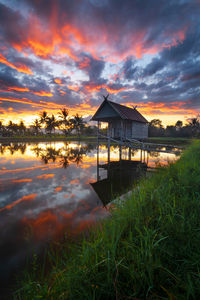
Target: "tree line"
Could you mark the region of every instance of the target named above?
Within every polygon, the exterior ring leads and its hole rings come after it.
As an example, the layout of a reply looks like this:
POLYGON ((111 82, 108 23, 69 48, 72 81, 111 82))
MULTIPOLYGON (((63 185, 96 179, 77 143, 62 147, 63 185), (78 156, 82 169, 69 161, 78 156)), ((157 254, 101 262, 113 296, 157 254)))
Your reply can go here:
POLYGON ((183 125, 183 122, 179 120, 174 124, 176 125, 168 125, 165 129, 160 119, 154 119, 150 121, 149 126, 149 137, 188 137, 186 138, 194 137, 199 138, 200 136, 200 118, 198 115, 197 117, 189 119, 185 125, 183 125))
MULTIPOLYGON (((55 134, 56 129, 60 130, 65 136, 76 133, 79 137, 83 134, 87 136, 92 136, 96 135, 96 130, 95 126, 88 126, 81 116, 78 114, 72 117, 69 116, 69 112, 66 108, 62 108, 56 117, 54 114, 50 115, 45 111, 41 112, 39 116, 33 122, 28 128, 23 121, 20 121, 19 124, 9 121, 8 125, 4 125, 0 120, 0 135, 5 137, 21 135, 19 136, 41 135, 45 134, 50 135, 55 134)), ((149 122, 149 137, 195 137, 200 138, 200 118, 198 115, 197 117, 189 119, 185 125, 183 125, 183 122, 179 120, 173 125, 168 125, 165 129, 160 119, 154 119, 149 122)), ((100 129, 105 134, 106 129, 100 129)))
POLYGON ((92 135, 93 131, 90 125, 86 127, 86 123, 81 116, 77 114, 73 117, 69 117, 69 112, 66 108, 62 108, 56 117, 54 114, 50 115, 45 111, 41 112, 38 118, 35 119, 32 124, 28 128, 21 120, 19 124, 9 121, 8 125, 4 125, 0 120, 0 133, 2 136, 27 135, 25 136, 32 135, 37 135, 46 134, 50 135, 55 134, 56 129, 60 130, 63 134, 67 136, 73 132, 79 136, 85 131, 85 134, 92 135))

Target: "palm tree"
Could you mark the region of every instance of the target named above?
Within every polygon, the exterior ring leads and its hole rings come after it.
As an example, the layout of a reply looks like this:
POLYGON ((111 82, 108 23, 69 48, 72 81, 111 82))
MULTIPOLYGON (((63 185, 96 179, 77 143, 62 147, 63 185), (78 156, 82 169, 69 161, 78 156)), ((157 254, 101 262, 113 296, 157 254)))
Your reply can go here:
POLYGON ((59 124, 54 115, 50 116, 52 117, 47 117, 45 123, 46 121, 46 130, 51 136, 51 134, 53 130, 55 134, 55 128, 58 127, 59 124))
POLYGON ((5 128, 1 120, 0 123, 0 134, 3 135, 5 130, 5 128))
POLYGON ((61 111, 59 113, 60 118, 61 117, 63 121, 67 121, 68 114, 69 114, 68 110, 65 108, 61 109, 61 111))
POLYGON ((70 120, 71 128, 72 129, 74 129, 78 135, 80 139, 80 135, 85 126, 85 123, 82 117, 81 117, 77 114, 70 120))
POLYGON ((37 119, 35 119, 32 124, 32 126, 36 134, 37 136, 39 132, 41 127, 41 122, 37 119))
POLYGON ((67 118, 68 118, 68 113, 69 113, 67 109, 65 108, 63 108, 59 113, 59 117, 62 119, 59 121, 59 125, 60 125, 65 128, 62 129, 65 135, 67 135, 67 134, 69 127, 69 122, 67 118))
POLYGON ((18 132, 19 126, 11 121, 9 121, 9 123, 7 127, 8 130, 11 135, 16 134, 18 132))
POLYGON ((188 125, 191 129, 192 132, 192 136, 198 136, 200 133, 200 119, 198 115, 196 118, 193 118, 189 119, 188 124, 188 125))
POLYGON ((20 132, 20 133, 24 135, 25 131, 26 131, 26 127, 24 123, 24 121, 20 121, 20 125, 19 123, 18 128, 20 132))
POLYGON ((43 124, 45 123, 48 117, 48 115, 46 111, 44 111, 40 113, 40 123, 43 124))

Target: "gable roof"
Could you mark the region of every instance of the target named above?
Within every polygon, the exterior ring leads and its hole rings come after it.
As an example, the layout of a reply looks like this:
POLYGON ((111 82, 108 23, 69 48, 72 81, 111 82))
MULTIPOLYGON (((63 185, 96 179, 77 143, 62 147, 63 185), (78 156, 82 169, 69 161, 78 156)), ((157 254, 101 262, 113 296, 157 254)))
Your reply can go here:
POLYGON ((92 120, 94 120, 98 121, 98 114, 101 110, 105 103, 108 103, 114 110, 119 116, 122 120, 123 119, 140 122, 144 123, 148 123, 148 122, 139 112, 136 108, 131 108, 105 99, 98 109, 92 118, 92 120))

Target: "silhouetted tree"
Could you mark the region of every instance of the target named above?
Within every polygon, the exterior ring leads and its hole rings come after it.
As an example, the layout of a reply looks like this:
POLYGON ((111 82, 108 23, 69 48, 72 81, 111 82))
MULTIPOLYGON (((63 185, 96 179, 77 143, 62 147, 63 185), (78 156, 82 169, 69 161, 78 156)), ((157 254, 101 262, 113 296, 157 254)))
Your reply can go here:
POLYGON ((40 122, 41 124, 45 124, 46 121, 48 117, 48 115, 46 111, 44 111, 40 113, 40 122))
POLYGON ((20 121, 19 126, 18 124, 18 129, 21 135, 22 133, 24 135, 26 131, 26 125, 25 127, 24 121, 20 121))
POLYGON ((187 126, 191 129, 192 135, 192 136, 196 137, 200 135, 200 119, 198 115, 196 118, 194 118, 188 119, 188 123, 187 126))
POLYGON ((179 120, 178 120, 175 125, 176 128, 181 128, 183 126, 183 122, 179 120))
POLYGON ((4 136, 5 134, 5 127, 1 121, 0 122, 0 135, 4 136))
POLYGON ((7 127, 7 129, 9 133, 9 135, 17 134, 19 127, 19 126, 11 121, 9 121, 9 123, 7 127))
POLYGON ((80 117, 77 113, 71 120, 70 118, 70 123, 72 131, 73 130, 75 130, 79 137, 80 138, 81 133, 85 126, 85 122, 84 122, 82 117, 80 117))
POLYGON ((177 132, 176 129, 176 127, 172 125, 168 125, 170 126, 167 126, 165 131, 165 135, 169 137, 175 137, 177 132))
POLYGON ((65 108, 63 108, 59 113, 59 119, 60 117, 59 124, 61 129, 66 136, 67 134, 68 133, 70 128, 69 127, 70 124, 68 118, 68 113, 69 113, 67 109, 65 108))
POLYGON ((50 116, 52 117, 47 117, 45 123, 46 128, 45 126, 45 128, 47 132, 51 135, 51 134, 53 130, 55 134, 55 128, 58 127, 59 124, 54 115, 50 116))
POLYGON ((154 119, 150 121, 149 126, 149 136, 153 136, 151 137, 158 136, 163 136, 164 134, 164 129, 162 123, 163 122, 159 119, 154 119))
POLYGON ((38 135, 41 127, 41 123, 40 122, 37 118, 33 121, 32 126, 32 127, 34 131, 36 134, 37 135, 38 135))

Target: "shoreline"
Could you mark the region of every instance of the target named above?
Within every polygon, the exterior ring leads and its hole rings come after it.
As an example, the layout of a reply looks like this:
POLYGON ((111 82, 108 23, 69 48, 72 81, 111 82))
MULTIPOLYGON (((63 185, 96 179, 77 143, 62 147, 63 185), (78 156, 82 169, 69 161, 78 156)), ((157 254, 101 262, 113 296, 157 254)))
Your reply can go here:
MULTIPOLYGON (((26 137, 22 136, 24 137, 0 137, 0 143, 18 143, 22 142, 26 143, 31 142, 63 142, 72 141, 83 142, 87 142, 96 143, 97 141, 97 137, 95 136, 81 136, 80 138, 77 136, 70 136, 66 137, 62 136, 56 136, 48 137, 44 136, 44 137, 39 136, 31 137, 26 137)), ((159 143, 171 144, 178 145, 186 144, 187 145, 191 144, 195 139, 187 138, 183 138, 163 137, 150 137, 146 140, 146 142, 159 143)), ((102 140, 102 143, 106 143, 106 140, 102 140)), ((111 144, 115 144, 112 141, 111 144)))

